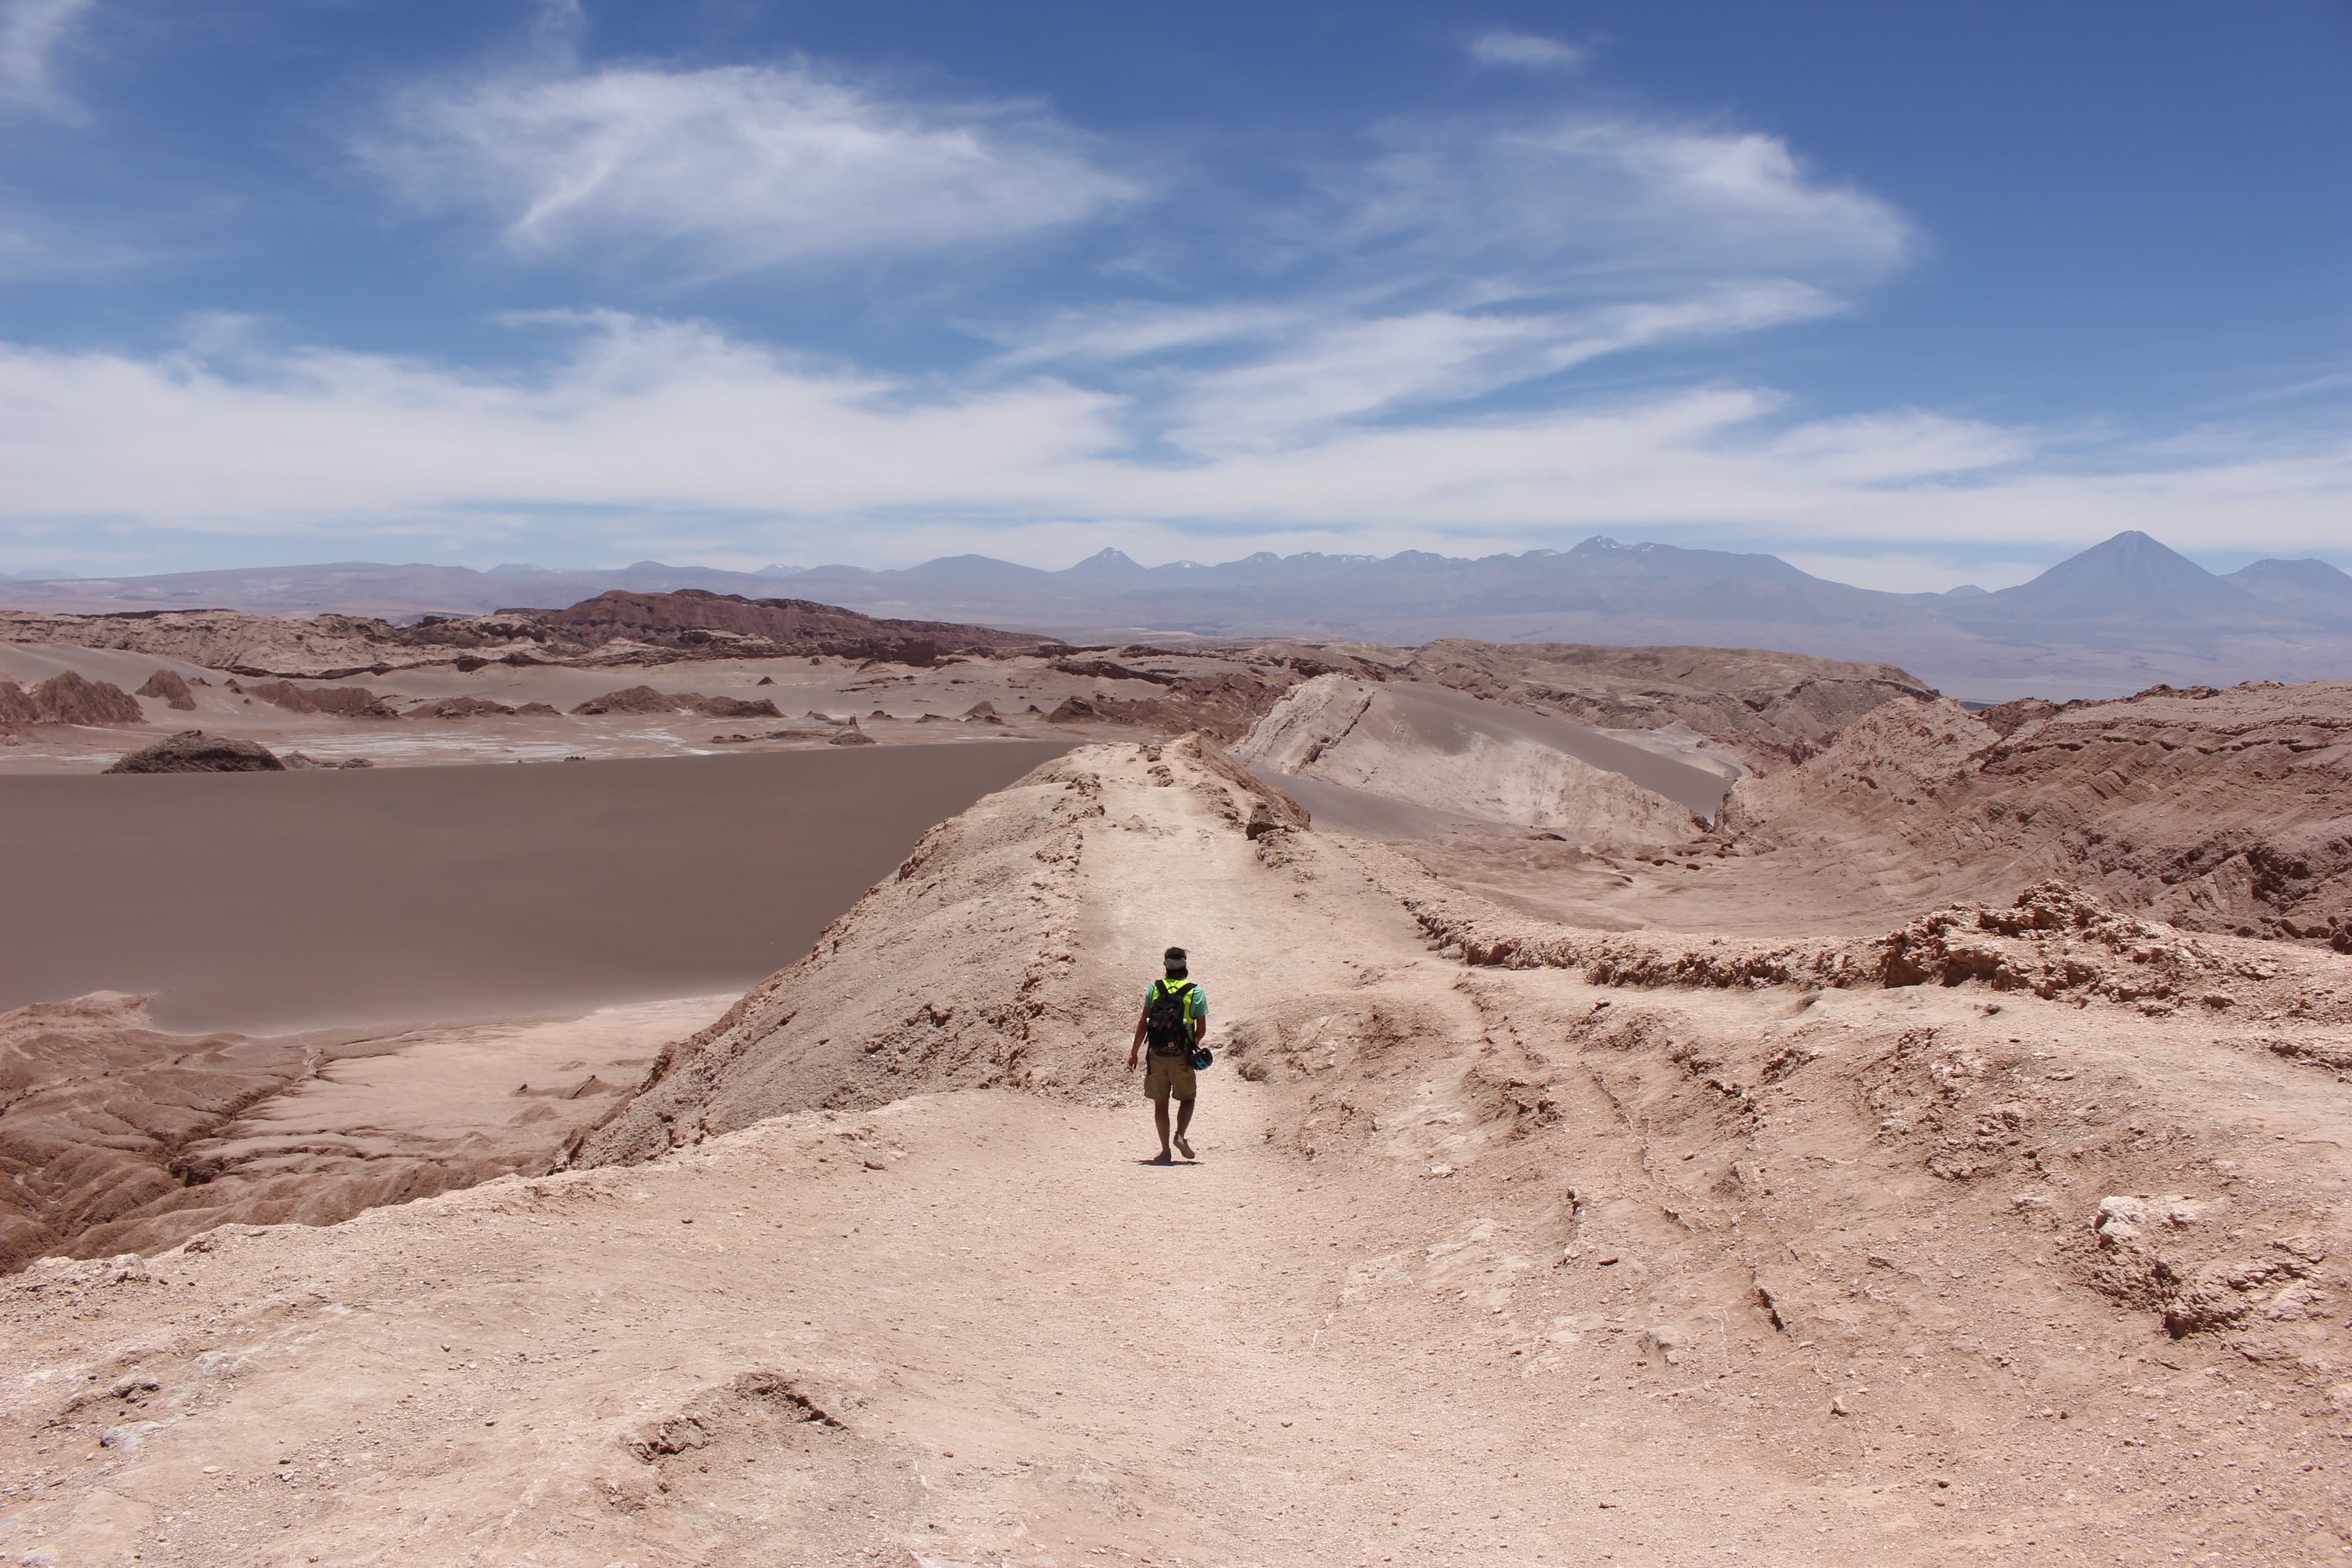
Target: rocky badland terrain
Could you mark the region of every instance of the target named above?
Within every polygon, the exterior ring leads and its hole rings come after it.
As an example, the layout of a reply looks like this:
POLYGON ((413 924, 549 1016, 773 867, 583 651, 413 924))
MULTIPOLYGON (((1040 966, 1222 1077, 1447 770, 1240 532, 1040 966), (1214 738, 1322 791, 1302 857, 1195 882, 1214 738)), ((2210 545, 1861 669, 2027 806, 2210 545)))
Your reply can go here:
POLYGON ((947 622, 883 619, 799 599, 751 600, 690 588, 675 594, 636 594, 616 589, 562 610, 504 610, 480 616, 435 616, 401 627, 381 619, 331 614, 299 620, 221 609, 68 615, 0 610, 0 642, 108 648, 153 655, 247 676, 293 676, 331 679, 417 666, 499 658, 518 662, 625 665, 667 662, 677 658, 821 654, 927 664, 944 652, 1034 647, 1054 640, 947 622))
POLYGON ((1560 718, 1726 774, 1804 754, 1850 720, 1894 699, 1929 693, 1897 668, 1748 650, 1440 643, 1410 650, 1352 643, 1247 642, 1081 648, 970 626, 884 621, 801 602, 613 592, 566 610, 431 620, 411 628, 334 615, 301 620, 210 611, 95 616, 0 615, 0 768, 103 765, 124 750, 121 728, 142 728, 156 741, 197 724, 337 757, 365 750, 378 762, 473 761, 834 741, 831 728, 950 721, 1062 734, 1201 731, 1237 742, 1293 687, 1323 675, 1439 688, 1560 718), (558 719, 673 715, 668 726, 538 724, 558 719), (754 728, 710 735, 707 719, 753 721, 754 728), (318 719, 408 721, 394 732, 318 719))
MULTIPOLYGON (((614 1047, 609 1072, 560 1025, 530 1045, 553 1115, 516 1130, 511 1083, 465 1168, 420 1124, 352 1140, 349 1117, 292 1097, 287 1139, 239 1120, 230 1079, 332 1086, 359 1039, 152 1039, 121 998, 9 1016, 5 1037, 49 1144, 14 1173, 52 1228, 0 1297, 0 1355, 22 1378, 0 1469, 0 1551, 48 1563, 2341 1563, 2352 1555, 2352 974, 2336 890, 2352 805, 2352 689, 2264 686, 1969 714, 1893 670, 1696 651, 1265 645, 1172 655, 1131 647, 801 675, 1013 714, 1087 742, 940 825, 807 952, 698 1028, 614 1047), (1213 1005, 1196 1162, 1158 1167, 1125 1051, 1139 988, 1171 940, 1186 944, 1213 1005), (76 1229, 69 1205, 114 1183, 137 1199, 116 1227, 76 1229), (289 1181, 307 1138, 346 1163, 289 1181), (188 1140, 190 1080, 218 1100, 188 1140), (339 1184, 383 1161, 377 1191, 339 1184)), ((690 666, 705 694, 740 678, 720 660, 690 666)))
POLYGON ((225 605, 278 614, 481 613, 504 605, 567 603, 615 588, 644 594, 694 588, 761 598, 782 588, 874 613, 1055 629, 1076 640, 1124 639, 1144 629, 1224 637, 1304 635, 1412 643, 1445 636, 1614 644, 1743 643, 1843 658, 1895 658, 1966 697, 1993 700, 2020 692, 2114 696, 2157 680, 2231 682, 2261 673, 2305 679, 2352 676, 2352 576, 2322 560, 2263 560, 2216 575, 2136 530, 2116 535, 2011 588, 1906 594, 1873 591, 1814 576, 1772 555, 1591 538, 1572 548, 1465 559, 1411 550, 1388 558, 1311 553, 1147 567, 1112 548, 1055 572, 968 554, 883 572, 839 564, 736 573, 644 562, 611 572, 562 572, 509 565, 486 573, 449 567, 353 563, 102 580, 0 581, 0 603, 43 611, 123 611, 225 605))

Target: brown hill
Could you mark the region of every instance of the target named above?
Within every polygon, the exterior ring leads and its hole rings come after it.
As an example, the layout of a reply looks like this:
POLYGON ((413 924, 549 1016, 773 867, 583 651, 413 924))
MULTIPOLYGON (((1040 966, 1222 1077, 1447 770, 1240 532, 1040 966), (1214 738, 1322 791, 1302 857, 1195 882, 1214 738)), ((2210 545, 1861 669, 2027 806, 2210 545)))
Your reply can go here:
POLYGON ((236 773, 284 771, 286 764, 273 752, 257 742, 239 738, 207 735, 203 731, 191 729, 126 755, 103 771, 108 773, 236 773))
MULTIPOLYGON (((55 615, 0 610, 0 642, 126 650, 253 677, 289 676, 334 679, 406 665, 446 661, 450 656, 446 646, 422 649, 407 647, 406 634, 384 621, 334 615, 299 620, 226 610, 192 610, 100 615, 55 615)), ((501 642, 500 647, 537 647, 526 637, 501 642)))
POLYGON ((262 683, 249 688, 250 694, 291 712, 364 719, 395 719, 401 715, 369 689, 356 686, 325 687, 299 687, 287 680, 262 683))
POLYGON ((2321 942, 2352 952, 2352 681, 2290 686, 2258 682, 2224 690, 2158 689, 2126 699, 2024 714, 2007 734, 1948 701, 1887 704, 1848 727, 1817 758, 1772 776, 1741 781, 1727 809, 1723 837, 1739 853, 1798 857, 1874 876, 1894 868, 1941 875, 1945 891, 1991 892, 2052 873, 2186 929, 2321 942))
POLYGON ((672 593, 639 593, 614 589, 561 611, 504 610, 501 616, 530 616, 557 637, 593 647, 623 639, 704 657, 731 657, 749 652, 828 653, 917 664, 931 663, 942 653, 1037 648, 1055 640, 948 622, 883 619, 811 601, 790 599, 751 599, 692 589, 672 593))
POLYGON ((1418 679, 1548 712, 1600 729, 1655 729, 1675 722, 1762 762, 1804 757, 1850 721, 1897 698, 1922 699, 1935 695, 1923 682, 1893 664, 1841 660, 1760 649, 1688 647, 1616 647, 1571 644, 1495 644, 1447 639, 1415 649, 1401 673, 1418 679))
POLYGON ((97 615, 57 615, 0 610, 0 642, 125 649, 247 675, 338 679, 421 665, 503 658, 510 662, 646 664, 692 658, 822 654, 928 666, 945 654, 1060 647, 1051 639, 948 622, 883 619, 803 600, 756 600, 689 589, 677 594, 612 592, 561 610, 516 609, 472 618, 430 616, 409 627, 367 617, 327 614, 301 620, 215 609, 97 615))
POLYGON ((136 699, 108 681, 93 681, 69 669, 36 683, 28 692, 13 681, 0 681, 0 729, 50 723, 78 725, 136 724, 144 721, 144 713, 136 699))
POLYGON ((722 718, 782 718, 782 714, 772 700, 747 700, 690 692, 665 692, 645 684, 608 692, 584 701, 571 710, 576 715, 652 714, 685 711, 722 718))
POLYGON ((193 691, 185 679, 173 671, 158 668, 133 695, 159 700, 174 710, 192 711, 196 706, 193 691))

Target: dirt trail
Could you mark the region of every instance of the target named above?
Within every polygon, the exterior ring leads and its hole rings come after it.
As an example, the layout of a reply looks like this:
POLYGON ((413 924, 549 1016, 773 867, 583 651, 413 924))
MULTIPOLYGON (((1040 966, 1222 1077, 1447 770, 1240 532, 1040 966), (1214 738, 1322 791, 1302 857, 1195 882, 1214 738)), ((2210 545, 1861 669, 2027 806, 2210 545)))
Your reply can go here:
POLYGON ((218 1322, 157 1323, 94 1382, 62 1364, 54 1385, 97 1395, 74 1422, 31 1436, 32 1459, 71 1479, 7 1521, 3 1540, 22 1559, 49 1542, 59 1563, 108 1563, 100 1515, 151 1562, 580 1563, 861 1562, 870 1547, 945 1562, 1576 1562, 1596 1538, 1664 1562, 1717 1542, 1764 1562, 1888 1561, 1887 1519, 1842 1517, 1826 1537, 1823 1490, 1714 1465, 1703 1480, 1667 1478, 1699 1454, 1671 1424, 1614 1433, 1558 1385, 1531 1390, 1510 1342, 1525 1327, 1484 1304, 1434 1298, 1373 1318, 1347 1305, 1349 1273, 1406 1237, 1341 1183, 1296 1180, 1245 1093, 1231 1097, 1202 1137, 1202 1164, 1168 1172, 1126 1162, 1136 1119, 1002 1094, 915 1100, 868 1116, 771 1123, 672 1167, 512 1184, 367 1216, 336 1232, 225 1233, 209 1254, 156 1264, 160 1280, 89 1292, 109 1320, 139 1297, 242 1298, 218 1322), (774 1373, 840 1427, 737 1385, 774 1373), (1773 1546, 1795 1513, 1808 1521, 1801 1551, 1773 1546), (102 1429, 115 1436, 93 1464, 75 1458, 102 1429), (641 1463, 626 1443, 677 1447, 641 1463))
POLYGON ((319 1229, 233 1227, 154 1260, 37 1265, 4 1294, 0 1360, 17 1378, 0 1441, 0 1552, 58 1563, 741 1564, 1846 1563, 2343 1562, 2351 1407, 2338 1300, 2351 1114, 2334 1071, 2263 1047, 2262 1028, 1940 985, 1895 991, 1627 991, 1560 969, 1475 970, 1431 949, 1375 853, 1322 835, 1248 827, 1248 785, 1175 745, 1090 748, 1048 766, 927 838, 898 876, 687 1050, 604 1136, 618 1157, 678 1144, 656 1159, 485 1185, 319 1229), (1171 939, 1192 950, 1223 1056, 1205 1084, 1197 1165, 1159 1169, 1123 1055, 1140 987, 1171 939), (2102 1195, 2142 1193, 2141 1238, 2102 1195))

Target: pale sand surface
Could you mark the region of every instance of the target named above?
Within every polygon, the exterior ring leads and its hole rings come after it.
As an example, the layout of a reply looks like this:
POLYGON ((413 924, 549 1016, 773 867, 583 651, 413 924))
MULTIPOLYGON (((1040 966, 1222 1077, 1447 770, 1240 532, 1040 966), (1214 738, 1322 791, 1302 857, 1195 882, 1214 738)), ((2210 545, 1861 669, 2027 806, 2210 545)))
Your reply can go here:
POLYGON ((870 884, 887 874, 927 827, 1066 748, 1052 741, 950 747, 836 749, 766 755, 273 774, 0 778, 0 881, 7 885, 8 940, 0 945, 0 1008, 105 989, 153 994, 152 1015, 163 1028, 271 1030, 393 1020, 505 1016, 739 988, 807 945, 870 884))
MULTIPOLYGON (((2294 973, 2239 974, 2244 943, 2195 960, 2243 1001, 2224 1013, 2153 1018, 2105 999, 1958 985, 1642 989, 1593 984, 1580 968, 1467 965, 1411 912, 1429 889, 1393 851, 1319 833, 1260 833, 1213 765, 1177 746, 1087 748, 990 797, 935 834, 808 959, 762 984, 607 1132, 613 1148, 668 1152, 648 1162, 499 1182, 323 1227, 229 1227, 144 1262, 37 1264, 0 1296, 0 1355, 23 1391, 0 1419, 0 1550, 63 1564, 1459 1564, 1755 1563, 1780 1567, 2345 1562, 2347 1368, 2340 1302, 2351 1111, 2333 1074, 2271 1052, 2255 1011, 2294 990, 2345 1025, 2352 961, 2291 949, 2294 973), (1192 947, 1223 1058, 1204 1081, 1197 1165, 1158 1170, 1124 1056, 1136 984, 1171 938, 1192 947), (2105 1195, 2152 1194, 2094 1234, 2105 1195)), ((2120 950, 2082 950, 2092 973, 2136 968, 2120 950)))
POLYGON ((632 1004, 532 1019, 322 1029, 279 1036, 175 1035, 155 1029, 135 998, 106 993, 0 1014, 0 1077, 10 1088, 0 1115, 0 1268, 16 1268, 44 1252, 87 1257, 162 1249, 225 1223, 331 1224, 378 1205, 407 1202, 502 1174, 547 1171, 572 1135, 605 1116, 667 1045, 712 1023, 733 1000, 731 994, 632 1004))
POLYGON ((1717 770, 1699 765, 1695 758, 1674 755, 1671 748, 1633 744, 1598 730, 1551 716, 1419 682, 1391 682, 1381 689, 1400 708, 1410 732, 1429 745, 1453 753, 1466 750, 1472 735, 1522 741, 1566 754, 1598 768, 1622 775, 1686 807, 1701 819, 1714 816, 1732 781, 1717 770))
POLYGON ((1410 682, 1370 680, 1329 672, 1288 690, 1234 747, 1233 755, 1265 779, 1298 784, 1328 826, 1382 837, 1409 839, 1461 828, 1516 830, 1622 847, 1683 843, 1699 831, 1731 785, 1725 775, 1647 749, 1625 744, 1575 722, 1460 692, 1410 682))
MULTIPOLYGON (((471 1029, 347 1031, 193 1144, 318 1190, 426 1149, 575 1133, 566 1170, 436 1196, 396 1189, 348 1225, 144 1232, 148 1262, 37 1263, 0 1293, 0 1355, 22 1393, 0 1417, 0 1553, 58 1563, 868 1564, 1593 1563, 1887 1566, 2352 1562, 2352 1336, 2344 1310, 2352 1247, 2352 959, 2316 947, 2179 931, 2049 889, 2008 912, 2042 851, 1955 808, 1985 789, 2137 836, 2102 883, 2122 892, 2205 864, 2157 785, 2318 858, 2345 755, 2327 694, 2285 691, 2085 716, 2080 745, 1987 740, 1939 704, 1864 721, 1809 764, 1745 783, 1724 830, 1668 847, 1446 826, 1437 764, 1466 731, 1440 704, 1348 739, 1360 788, 1307 832, 1197 742, 1090 746, 1036 769, 931 831, 803 957, 672 1049, 632 1097, 591 1076, 708 1018, 714 1002, 471 1029), (1189 946, 1214 1004, 1196 1165, 1158 1170, 1124 1053, 1138 984, 1171 939, 1189 946), (1888 926, 1959 891, 2001 903, 1911 921, 1922 970, 1890 984, 1888 926)), ((561 900, 622 901, 647 867, 561 900)), ((2225 872, 2180 910, 2227 915, 2225 872)), ((1614 786, 1589 793, 1596 812, 1645 811, 1614 786)), ((1493 744, 1463 738, 1500 800, 1493 744)), ((693 763, 476 770, 506 776, 693 763)))
POLYGON ((661 1047, 717 1020, 736 997, 731 993, 632 1004, 542 1018, 404 1026, 346 1040, 333 1051, 331 1063, 283 1093, 253 1106, 201 1152, 209 1158, 253 1165, 287 1152, 316 1152, 320 1140, 340 1140, 359 1158, 504 1140, 523 1130, 551 1151, 574 1126, 606 1109, 596 1101, 635 1087, 661 1047))

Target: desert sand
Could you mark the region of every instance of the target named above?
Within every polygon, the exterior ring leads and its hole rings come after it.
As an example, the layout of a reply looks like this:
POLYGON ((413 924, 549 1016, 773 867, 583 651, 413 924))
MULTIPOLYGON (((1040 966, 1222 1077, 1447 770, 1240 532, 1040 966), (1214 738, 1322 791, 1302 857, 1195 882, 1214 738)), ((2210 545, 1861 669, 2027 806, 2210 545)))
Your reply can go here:
MULTIPOLYGON (((683 750, 707 713, 570 713, 615 690, 765 700, 812 731, 703 758, 178 777, 2 779, 76 824, 15 841, 48 889, 115 877, 114 912, 271 816, 346 826, 276 866, 320 922, 379 921, 352 964, 267 1031, 268 956, 298 931, 182 933, 187 974, 143 1011, 119 974, 0 1016, 13 1276, 0 1283, 0 1363, 21 1391, 0 1417, 0 1554, 44 1563, 1010 1564, 2347 1563, 2351 1558, 2352 971, 2335 889, 2352 777, 2345 687, 2254 687, 1969 713, 1881 668, 1663 650, 1263 645, 992 655, 925 666, 663 658, 617 668, 440 665, 351 679, 393 708, 543 692, 567 745, 683 750), (1125 1050, 1139 991, 1170 941, 1188 946, 1213 1007, 1195 1162, 1160 1168, 1125 1050), (761 954, 761 847, 727 800, 782 813, 794 846, 846 833, 868 791, 809 783, 898 778, 901 837, 872 832, 774 925, 748 991, 688 995, 704 953, 761 954), (108 861, 135 799, 215 803, 108 861), (390 885, 387 857, 443 894, 331 910, 320 888, 390 885), (326 1016, 406 980, 443 1022, 326 1016), (513 1016, 533 963, 576 1005, 513 1016), (213 1032, 173 1025, 206 974, 221 976, 213 1032)), ((21 772, 75 771, 189 722, 285 724, 268 742, 472 732, 487 761, 534 720, 377 718, 255 702, 193 666, 185 710, 124 725, 20 727, 21 772)), ((117 971, 160 942, 125 928, 117 971)))
POLYGON ((1449 925, 1476 911, 1390 845, 1281 825, 1297 815, 1199 742, 1093 746, 1042 768, 940 827, 803 958, 662 1058, 552 1175, 507 1178, 325 1226, 225 1226, 153 1258, 37 1263, 16 1278, 0 1333, 32 1396, 15 1416, 7 1548, 66 1560, 173 1562, 1689 1563, 2338 1562, 2345 1547, 2345 1162, 2352 1130, 2336 1066, 2277 1048, 2286 1006, 2313 1038, 2352 1026, 2352 963, 2312 946, 2188 937, 2054 895, 2058 925, 1951 917, 1937 952, 2002 950, 2028 983, 1889 984, 1885 942, 1843 942, 1852 973, 1767 984, 1719 960, 1658 974, 1469 948, 1449 925), (1171 937, 1192 947, 1225 1056, 1204 1093, 1199 1165, 1154 1169, 1122 1049, 1136 978, 1171 937), (2153 1018, 2114 994, 2163 946, 2168 983, 2231 1003, 2153 1018))
POLYGON ((0 1008, 106 989, 150 994, 152 1016, 167 1029, 275 1031, 353 1024, 493 1016, 738 990, 814 941, 828 921, 899 860, 925 829, 1062 749, 1034 742, 946 749, 879 747, 517 767, 445 767, 124 778, 0 777, 0 860, 13 887, 38 892, 0 950, 0 1008))
POLYGON ((393 765, 707 753, 729 748, 793 749, 835 742, 845 728, 879 743, 937 743, 1037 735, 1090 738, 1199 730, 1226 742, 1241 740, 1291 688, 1322 675, 1440 689, 1517 710, 1486 727, 1524 726, 1538 715, 1727 778, 1801 756, 1844 723, 1886 702, 1932 695, 1896 668, 1752 650, 1682 647, 1619 648, 1443 642, 1411 650, 1354 643, 1234 642, 1086 648, 1029 645, 982 628, 961 627, 963 647, 880 636, 887 625, 835 611, 835 633, 781 643, 719 626, 700 642, 675 622, 742 617, 744 602, 683 595, 625 595, 625 623, 604 610, 579 624, 508 616, 407 628, 338 616, 299 620, 206 611, 118 617, 0 614, 0 773, 99 771, 132 748, 194 727, 301 752, 324 763, 393 765), (106 687, 49 714, 25 695, 62 678, 106 687))
POLYGON ((551 1168, 572 1137, 607 1114, 611 1098, 626 1092, 668 1041, 717 1017, 730 997, 689 997, 539 1018, 323 1029, 280 1035, 174 1034, 156 1028, 138 996, 101 992, 62 1004, 40 1004, 0 1015, 0 1061, 12 1094, 0 1131, 0 1266, 15 1269, 45 1254, 89 1257, 162 1250, 226 1223, 329 1225, 381 1204, 402 1203, 510 1173, 536 1173, 551 1168))

